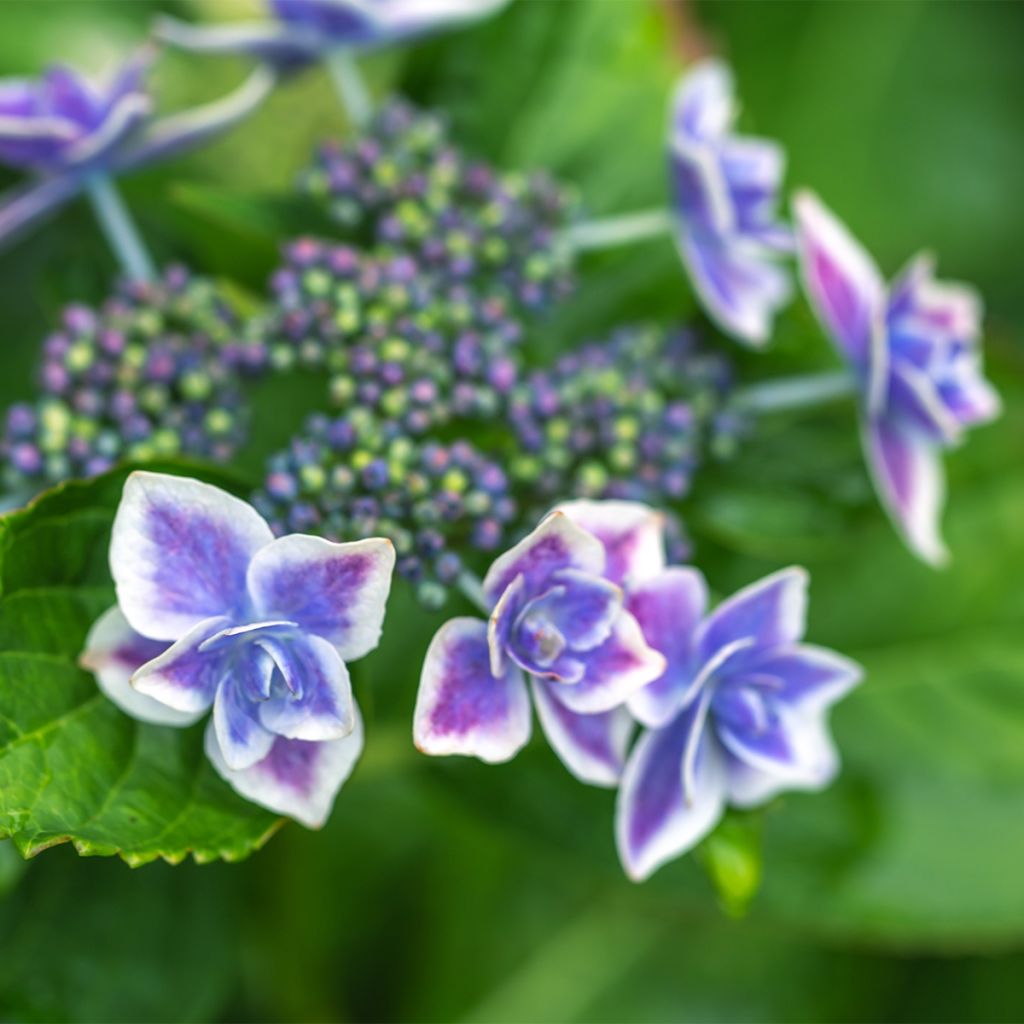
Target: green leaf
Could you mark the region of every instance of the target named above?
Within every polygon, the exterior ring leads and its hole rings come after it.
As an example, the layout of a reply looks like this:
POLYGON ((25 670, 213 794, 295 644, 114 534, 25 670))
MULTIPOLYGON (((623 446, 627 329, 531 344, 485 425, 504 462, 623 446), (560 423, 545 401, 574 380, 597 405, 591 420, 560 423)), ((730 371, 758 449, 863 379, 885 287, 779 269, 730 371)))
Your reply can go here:
MULTIPOLYGON (((185 731, 139 723, 123 714, 99 691, 91 675, 75 664, 90 625, 115 600, 106 562, 109 532, 127 468, 86 483, 67 484, 43 495, 28 508, 0 519, 0 772, 0 837, 10 837, 23 855, 30 856, 58 843, 71 841, 80 854, 119 855, 133 866, 160 858, 176 864, 190 852, 197 861, 238 860, 259 847, 281 823, 277 817, 239 798, 216 774, 203 754, 202 724, 185 731)), ((175 462, 158 468, 202 476, 229 487, 233 477, 175 462)))

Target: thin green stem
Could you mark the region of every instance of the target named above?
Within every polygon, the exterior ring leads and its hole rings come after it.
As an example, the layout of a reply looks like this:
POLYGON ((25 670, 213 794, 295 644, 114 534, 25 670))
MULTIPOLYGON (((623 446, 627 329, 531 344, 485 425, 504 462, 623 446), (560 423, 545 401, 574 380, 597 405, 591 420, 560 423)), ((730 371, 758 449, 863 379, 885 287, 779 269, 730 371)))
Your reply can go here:
POLYGON ((617 247, 665 235, 673 230, 675 223, 674 215, 668 209, 654 209, 624 215, 582 222, 571 226, 562 233, 561 240, 564 245, 576 252, 617 247))
POLYGON ((131 216, 111 178, 103 174, 93 174, 86 183, 86 192, 91 202, 94 212, 110 246, 127 276, 136 281, 152 281, 155 277, 154 265, 131 216))
POLYGON ((738 411, 757 413, 775 412, 817 405, 854 394, 856 390, 856 380, 853 374, 844 370, 776 379, 748 386, 737 390, 732 397, 731 406, 738 411))
POLYGON ((325 64, 340 99, 352 123, 358 128, 364 127, 369 121, 373 113, 373 103, 371 95, 354 57, 351 52, 345 49, 338 49, 328 54, 325 59, 325 64))

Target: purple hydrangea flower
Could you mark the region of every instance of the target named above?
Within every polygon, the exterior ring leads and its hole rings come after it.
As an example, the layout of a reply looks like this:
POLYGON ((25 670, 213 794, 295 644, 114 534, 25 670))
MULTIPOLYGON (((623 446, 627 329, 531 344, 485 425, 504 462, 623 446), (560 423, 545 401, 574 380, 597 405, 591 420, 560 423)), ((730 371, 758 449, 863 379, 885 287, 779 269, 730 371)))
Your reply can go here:
POLYGON ((492 763, 510 760, 527 742, 531 733, 531 691, 541 724, 556 753, 578 778, 594 785, 613 786, 619 778, 631 732, 631 719, 624 705, 629 698, 664 672, 667 660, 647 643, 636 618, 626 604, 629 589, 663 569, 664 557, 660 516, 643 505, 625 502, 582 502, 564 505, 552 512, 530 535, 493 563, 482 584, 483 601, 490 609, 489 622, 469 617, 449 620, 435 635, 425 659, 414 718, 414 739, 418 749, 433 755, 464 754, 492 763))
POLYGON ((805 630, 807 574, 799 568, 786 569, 744 589, 705 616, 707 593, 703 577, 693 568, 671 567, 635 588, 628 603, 650 644, 665 655, 668 668, 660 678, 631 697, 628 707, 647 728, 633 748, 623 775, 617 803, 617 839, 622 863, 632 879, 643 880, 665 862, 686 852, 714 827, 728 804, 744 808, 758 805, 784 789, 820 789, 832 779, 839 763, 827 728, 827 709, 861 679, 859 666, 830 651, 801 643, 805 630))
POLYGON ((670 163, 680 252, 700 298, 710 316, 725 332, 750 345, 761 346, 769 340, 774 313, 788 301, 791 292, 789 276, 776 262, 778 254, 791 248, 790 232, 777 219, 776 204, 784 168, 784 153, 778 144, 770 140, 738 136, 731 132, 735 116, 734 88, 730 70, 718 60, 705 60, 692 69, 679 85, 674 99, 670 127, 670 163))
POLYGON ((213 707, 205 749, 218 772, 244 797, 316 828, 325 820, 338 787, 351 770, 363 742, 346 663, 367 654, 379 641, 395 557, 390 541, 375 538, 341 545, 298 533, 274 539, 269 526, 250 505, 210 485, 190 479, 138 471, 129 476, 113 527, 110 560, 119 603, 93 626, 81 662, 96 673, 100 685, 126 712, 147 721, 186 726, 213 707))
POLYGON ((935 282, 933 258, 919 254, 887 289, 873 260, 828 209, 811 193, 802 193, 796 201, 800 258, 805 289, 820 322, 854 372, 862 397, 863 441, 868 463, 880 498, 911 550, 927 562, 939 565, 949 557, 939 531, 944 492, 941 452, 960 442, 966 429, 992 420, 1000 413, 1000 398, 983 375, 980 342, 981 302, 975 291, 963 285, 935 282))
POLYGON ((451 26, 483 18, 499 10, 509 0, 268 0, 268 6, 277 22, 239 23, 208 27, 194 27, 170 18, 158 21, 157 32, 163 39, 195 52, 247 54, 286 69, 301 67, 337 49, 370 49, 424 35, 451 26))
POLYGON ((113 149, 123 143, 150 113, 151 101, 144 87, 144 76, 153 54, 146 49, 122 66, 108 83, 98 84, 68 67, 53 67, 38 81, 12 79, 0 80, 0 162, 19 169, 52 174, 72 168, 79 169, 100 163, 113 149))

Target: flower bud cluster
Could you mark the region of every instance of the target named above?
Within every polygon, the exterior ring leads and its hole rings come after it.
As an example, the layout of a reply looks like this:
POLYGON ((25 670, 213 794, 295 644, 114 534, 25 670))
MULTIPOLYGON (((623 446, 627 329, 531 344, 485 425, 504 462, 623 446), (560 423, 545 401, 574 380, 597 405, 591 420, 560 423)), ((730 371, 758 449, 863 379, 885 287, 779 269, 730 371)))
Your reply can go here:
POLYGON ((33 403, 16 404, 8 412, 0 447, 5 487, 17 491, 70 478, 96 475, 120 460, 183 455, 223 462, 230 458, 244 438, 244 423, 239 390, 239 374, 248 360, 236 318, 211 281, 194 277, 181 268, 171 268, 157 283, 124 283, 99 310, 75 304, 64 309, 59 328, 45 340, 40 378, 41 396, 33 403))
POLYGON ((353 409, 337 419, 314 414, 287 449, 270 458, 263 486, 252 500, 277 533, 313 533, 338 542, 372 536, 387 536, 396 547, 398 572, 416 585, 417 598, 428 607, 440 607, 462 570, 461 554, 471 551, 492 551, 503 546, 518 512, 504 471, 465 440, 448 444, 412 439, 399 422, 379 419, 364 409, 353 409))
POLYGON ((326 205, 333 218, 374 246, 384 246, 415 255, 423 267, 442 281, 470 283, 482 299, 501 299, 514 309, 537 310, 564 296, 572 288, 568 254, 558 249, 558 233, 578 214, 576 198, 544 174, 500 173, 485 163, 468 158, 450 139, 446 120, 436 113, 420 111, 402 100, 392 100, 382 108, 363 135, 353 141, 326 145, 299 182, 305 192, 326 205))

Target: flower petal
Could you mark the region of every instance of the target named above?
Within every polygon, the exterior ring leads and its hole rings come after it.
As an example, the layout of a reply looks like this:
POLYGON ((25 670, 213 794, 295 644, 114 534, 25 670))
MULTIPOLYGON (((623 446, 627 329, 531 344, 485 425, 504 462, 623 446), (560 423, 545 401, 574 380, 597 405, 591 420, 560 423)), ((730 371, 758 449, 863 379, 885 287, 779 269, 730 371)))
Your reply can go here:
POLYGON ((529 603, 522 613, 524 620, 536 616, 550 623, 564 639, 569 648, 576 651, 590 650, 606 640, 610 634, 615 619, 623 607, 624 596, 621 588, 606 579, 572 570, 559 570, 551 576, 552 588, 529 603))
POLYGON ((728 66, 722 61, 713 58, 702 60, 691 67, 677 85, 672 104, 673 132, 678 136, 704 139, 720 137, 730 129, 735 116, 734 85, 732 74, 728 66))
POLYGON ((134 629, 152 639, 175 641, 202 621, 217 616, 237 617, 247 602, 245 583, 248 564, 255 553, 273 539, 268 525, 250 505, 213 486, 189 478, 137 471, 129 475, 113 526, 109 559, 121 609, 134 629))
POLYGON ((223 654, 219 652, 207 652, 200 650, 205 641, 214 636, 227 625, 228 620, 220 616, 202 621, 182 638, 136 670, 131 678, 131 684, 138 692, 180 712, 188 714, 200 714, 208 709, 213 702, 219 684, 227 669, 223 654))
POLYGON ((982 301, 978 292, 971 286, 959 283, 935 281, 934 277, 935 259, 930 253, 920 253, 896 276, 891 289, 888 312, 890 320, 898 320, 907 317, 961 341, 972 341, 979 336, 982 317, 982 301))
POLYGON ((788 273, 759 246, 709 234, 690 231, 683 229, 678 240, 681 256, 689 272, 693 284, 707 312, 720 328, 735 339, 756 347, 766 344, 770 338, 775 312, 789 301, 791 289, 788 273))
MULTIPOLYGON (((263 759, 269 752, 275 735, 260 723, 261 702, 250 699, 248 685, 232 673, 221 681, 217 691, 212 720, 218 743, 226 764, 233 770, 243 770, 263 759)), ((249 668, 246 675, 262 670, 268 676, 273 672, 273 665, 265 652, 253 646, 246 650, 244 656, 257 662, 259 668, 249 668)))
POLYGON ((354 703, 348 669, 335 648, 320 636, 298 636, 284 638, 259 639, 256 644, 269 654, 284 680, 284 690, 262 703, 259 712, 260 721, 270 732, 290 738, 311 741, 324 741, 342 738, 353 729, 354 703))
POLYGON ((642 503, 612 500, 579 500, 560 504, 555 510, 568 516, 575 524, 596 537, 604 546, 606 558, 604 576, 613 583, 630 587, 659 573, 665 566, 663 514, 642 503))
POLYGON ((495 561, 490 568, 483 582, 484 592, 492 604, 497 602, 509 585, 521 574, 524 578, 526 596, 535 596, 554 571, 561 569, 574 569, 597 576, 603 575, 606 562, 604 550, 599 540, 579 527, 565 514, 556 510, 548 515, 534 531, 495 561))
POLYGON ((430 755, 460 754, 474 756, 491 764, 510 760, 529 741, 531 724, 529 695, 520 669, 510 662, 501 676, 496 678, 491 674, 485 622, 471 618, 455 618, 444 624, 435 636, 426 655, 414 715, 414 741, 418 749, 430 755))
POLYGON ((181 712, 135 690, 130 683, 131 676, 140 667, 166 650, 166 643, 146 639, 131 629, 116 604, 102 615, 92 626, 86 639, 85 648, 79 658, 79 665, 94 673, 100 689, 124 712, 135 719, 160 725, 189 726, 202 715, 203 711, 181 712))
POLYGON ((630 594, 628 607, 639 623, 647 643, 666 657, 668 667, 662 675, 629 698, 628 709, 641 723, 656 728, 666 725, 691 698, 698 680, 693 659, 695 634, 707 606, 707 586, 701 573, 693 568, 671 567, 638 587, 630 594))
POLYGON ((632 718, 624 708, 617 708, 607 712, 594 714, 578 714, 569 710, 562 702, 551 695, 552 684, 534 677, 531 682, 534 701, 542 728, 551 746, 572 774, 585 783, 606 787, 616 787, 621 776, 633 728, 632 718))
POLYGON ((624 772, 616 806, 616 836, 620 859, 627 874, 634 881, 643 881, 662 865, 688 851, 713 829, 724 811, 726 779, 724 756, 713 736, 706 732, 695 737, 695 732, 702 728, 703 717, 697 713, 699 702, 694 702, 666 728, 645 731, 631 753, 624 772), (693 783, 689 793, 683 791, 683 759, 690 746, 696 750, 693 767, 693 783))
POLYGON ((507 586, 494 607, 488 621, 488 642, 491 673, 496 677, 500 677, 504 671, 506 660, 506 651, 511 639, 514 626, 524 603, 525 577, 519 575, 507 586))
POLYGON ((280 67, 293 69, 316 58, 322 48, 321 41, 300 30, 291 30, 285 25, 263 22, 195 26, 168 16, 160 16, 154 24, 154 33, 158 39, 192 52, 208 54, 246 54, 280 67))
POLYGON ((865 425, 861 431, 868 464, 879 498, 910 549, 921 559, 936 566, 946 563, 949 556, 940 534, 940 516, 945 497, 944 477, 940 454, 924 437, 887 419, 879 419, 865 425))
POLYGON ((244 798, 278 813, 291 817, 309 828, 320 828, 329 816, 337 793, 354 768, 363 748, 363 728, 360 715, 355 708, 352 731, 342 739, 323 742, 310 742, 277 737, 265 758, 247 769, 238 771, 229 768, 220 749, 212 723, 206 730, 206 752, 218 774, 244 798))
POLYGON ((773 694, 777 699, 801 708, 825 708, 845 696, 863 677, 863 668, 853 661, 825 648, 799 643, 791 648, 773 650, 749 664, 749 671, 771 677, 774 683, 773 694))
POLYGON ((739 640, 752 640, 754 649, 791 645, 800 639, 805 631, 808 577, 807 571, 799 567, 791 567, 770 575, 743 589, 719 605, 703 623, 697 643, 700 662, 707 661, 728 645, 739 640))
POLYGON ((248 589, 259 615, 295 621, 303 630, 322 637, 334 645, 343 659, 350 662, 376 648, 380 638, 395 560, 395 549, 389 540, 378 538, 348 543, 334 543, 319 537, 294 534, 274 540, 254 556, 248 570, 248 589))
POLYGON ((569 685, 554 685, 551 692, 569 710, 583 714, 590 714, 608 711, 623 704, 636 692, 663 674, 666 666, 666 658, 649 646, 635 617, 624 610, 617 618, 610 638, 603 644, 590 652, 580 655, 585 665, 585 674, 579 682, 569 685))

